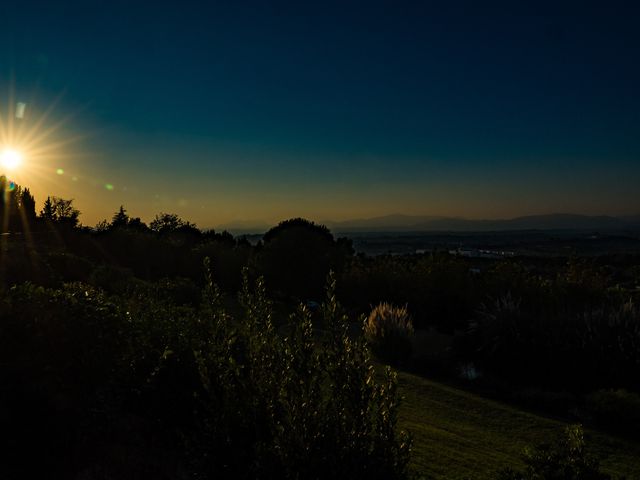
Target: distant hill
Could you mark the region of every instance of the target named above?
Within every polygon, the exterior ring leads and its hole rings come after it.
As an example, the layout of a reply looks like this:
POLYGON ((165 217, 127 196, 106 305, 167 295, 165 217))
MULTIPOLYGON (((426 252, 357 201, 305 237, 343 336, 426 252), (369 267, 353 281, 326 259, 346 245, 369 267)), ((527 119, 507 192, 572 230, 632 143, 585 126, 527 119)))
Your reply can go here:
POLYGON ((636 217, 617 218, 610 216, 594 216, 571 214, 549 214, 518 217, 510 219, 486 220, 474 220, 459 218, 424 216, 390 215, 386 216, 337 222, 324 223, 335 232, 384 232, 435 231, 467 231, 471 232, 492 231, 541 230, 561 230, 565 229, 586 230, 601 230, 622 229, 640 225, 640 218, 636 217))
MULTIPOLYGON (((340 221, 333 221, 329 220, 318 222, 327 226, 335 233, 382 232, 479 232, 502 231, 535 230, 593 230, 640 229, 640 215, 633 215, 616 217, 612 216, 594 216, 562 213, 556 214, 523 216, 510 219, 474 220, 454 217, 409 215, 395 214, 369 218, 340 221)), ((263 234, 276 224, 252 220, 230 222, 216 226, 215 231, 221 231, 226 230, 235 235, 244 235, 263 234)))
POLYGON ((446 217, 436 216, 416 216, 396 214, 364 219, 357 219, 337 222, 331 221, 319 222, 336 231, 352 231, 356 230, 369 231, 386 231, 398 229, 403 230, 419 229, 430 222, 447 219, 446 217))

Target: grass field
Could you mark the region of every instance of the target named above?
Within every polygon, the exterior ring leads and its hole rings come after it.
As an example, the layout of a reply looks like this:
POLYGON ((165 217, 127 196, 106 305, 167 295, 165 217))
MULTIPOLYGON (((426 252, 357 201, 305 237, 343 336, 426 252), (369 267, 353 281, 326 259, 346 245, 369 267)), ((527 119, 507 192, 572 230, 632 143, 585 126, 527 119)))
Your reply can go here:
MULTIPOLYGON (((565 425, 561 422, 539 416, 438 383, 413 375, 401 372, 398 376, 400 393, 404 398, 401 408, 400 425, 412 433, 414 440, 412 470, 429 479, 491 479, 499 468, 510 466, 520 467, 522 450, 528 445, 533 446, 553 438, 561 432, 565 425)), ((640 479, 640 444, 589 430, 586 435, 588 449, 599 458, 604 471, 611 474, 626 476, 627 480, 640 479)))

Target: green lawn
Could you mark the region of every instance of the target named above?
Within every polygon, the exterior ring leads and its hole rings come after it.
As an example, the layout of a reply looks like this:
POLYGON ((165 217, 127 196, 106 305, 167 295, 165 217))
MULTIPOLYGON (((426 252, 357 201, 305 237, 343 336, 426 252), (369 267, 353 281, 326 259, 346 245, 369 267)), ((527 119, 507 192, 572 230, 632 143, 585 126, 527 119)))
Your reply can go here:
MULTIPOLYGON (((429 479, 493 479, 495 471, 506 466, 521 467, 520 457, 525 446, 537 444, 549 440, 562 431, 565 424, 527 412, 413 375, 401 372, 398 376, 400 393, 404 397, 400 414, 400 426, 412 433, 414 440, 412 463, 413 470, 429 479)), ((640 444, 592 431, 587 431, 587 445, 590 451, 600 459, 603 469, 610 474, 625 475, 628 480, 640 478, 640 444)))

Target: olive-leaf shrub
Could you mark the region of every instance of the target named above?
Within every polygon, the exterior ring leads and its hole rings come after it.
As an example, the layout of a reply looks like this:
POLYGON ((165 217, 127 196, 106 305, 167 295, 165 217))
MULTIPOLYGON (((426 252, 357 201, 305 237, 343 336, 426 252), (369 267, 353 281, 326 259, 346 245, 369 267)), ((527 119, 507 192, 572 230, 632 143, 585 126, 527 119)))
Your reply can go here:
POLYGON ((398 395, 395 376, 389 368, 380 376, 375 371, 362 335, 353 338, 335 296, 335 280, 330 275, 322 311, 326 335, 319 335, 314 329, 310 312, 302 304, 291 317, 289 333, 282 333, 274 326, 272 306, 267 298, 263 280, 259 277, 252 287, 245 271, 240 300, 243 310, 242 318, 233 320, 223 309, 220 293, 208 272, 204 308, 208 332, 194 348, 202 385, 198 398, 196 435, 192 438, 191 451, 198 472, 204 478, 224 475, 239 478, 381 478, 390 479, 406 477, 411 443, 408 435, 397 428, 398 395))

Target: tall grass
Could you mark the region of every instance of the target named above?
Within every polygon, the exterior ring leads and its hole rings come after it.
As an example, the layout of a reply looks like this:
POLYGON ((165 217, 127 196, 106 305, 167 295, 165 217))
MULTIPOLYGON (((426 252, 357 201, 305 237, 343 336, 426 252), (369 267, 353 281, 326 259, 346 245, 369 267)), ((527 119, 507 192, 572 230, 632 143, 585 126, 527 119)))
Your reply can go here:
POLYGON ((373 308, 366 321, 364 331, 366 339, 375 354, 383 360, 395 365, 401 364, 411 359, 412 349, 412 339, 414 332, 412 321, 406 306, 398 307, 385 302, 373 308))

